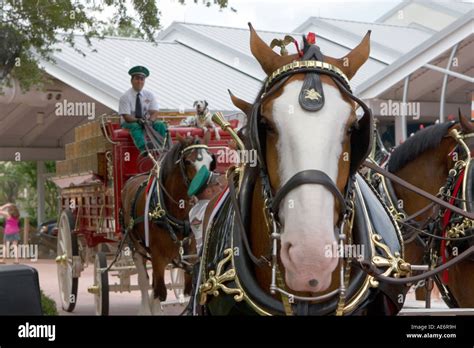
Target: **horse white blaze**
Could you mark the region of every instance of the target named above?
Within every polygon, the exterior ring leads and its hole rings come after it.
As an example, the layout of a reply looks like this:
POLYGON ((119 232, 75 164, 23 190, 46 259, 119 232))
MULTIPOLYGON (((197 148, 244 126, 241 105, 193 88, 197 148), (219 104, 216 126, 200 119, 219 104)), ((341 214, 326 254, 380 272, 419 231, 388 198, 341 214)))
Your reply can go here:
MULTIPOLYGON (((311 169, 321 170, 335 182, 337 181, 339 159, 342 154, 345 126, 350 116, 351 108, 343 99, 339 91, 333 86, 324 84, 325 102, 324 107, 317 112, 306 111, 299 105, 298 98, 303 81, 294 81, 285 86, 283 94, 274 101, 272 113, 274 122, 279 134, 277 145, 279 160, 279 173, 281 185, 287 182, 292 176, 301 171, 311 169)), ((306 184, 291 190, 281 203, 279 215, 283 226, 281 241, 281 258, 286 271, 286 283, 292 290, 314 292, 326 290, 331 283, 331 274, 336 268, 338 261, 337 255, 327 256, 336 241, 334 231, 334 211, 335 199, 332 193, 322 185, 306 184)))
POLYGON ((209 152, 202 149, 203 150, 199 150, 202 157, 201 159, 196 159, 196 160, 193 164, 197 172, 200 170, 203 165, 207 167, 208 170, 210 170, 211 164, 212 160, 213 162, 213 158, 209 153, 209 152))

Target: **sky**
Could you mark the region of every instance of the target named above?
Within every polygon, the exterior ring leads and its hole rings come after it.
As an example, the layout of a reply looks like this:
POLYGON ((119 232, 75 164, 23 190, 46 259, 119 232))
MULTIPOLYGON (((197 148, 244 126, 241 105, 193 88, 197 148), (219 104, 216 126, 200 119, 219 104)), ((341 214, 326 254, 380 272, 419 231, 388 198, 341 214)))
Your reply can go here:
POLYGON ((198 0, 198 4, 194 4, 194 0, 187 0, 186 5, 182 5, 176 0, 157 0, 157 5, 161 13, 160 17, 162 28, 166 28, 174 21, 179 21, 191 23, 199 23, 213 25, 248 28, 247 23, 251 22, 256 29, 263 30, 290 32, 311 16, 323 17, 372 22, 402 1, 400 0, 347 0, 343 1, 337 0, 229 0, 228 8, 221 10, 216 4, 206 8, 202 0, 198 0), (231 11, 233 7, 237 12, 231 11))

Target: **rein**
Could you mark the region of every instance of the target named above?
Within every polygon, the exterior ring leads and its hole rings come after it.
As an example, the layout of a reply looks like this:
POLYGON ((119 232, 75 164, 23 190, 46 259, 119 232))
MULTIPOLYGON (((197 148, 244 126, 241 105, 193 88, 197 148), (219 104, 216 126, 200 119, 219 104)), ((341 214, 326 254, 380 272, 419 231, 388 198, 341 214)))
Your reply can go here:
POLYGON ((366 161, 362 164, 367 167, 382 175, 386 177, 407 189, 435 203, 458 214, 463 216, 469 219, 474 219, 474 213, 467 212, 453 205, 448 203, 437 197, 409 183, 395 175, 368 161, 366 161))

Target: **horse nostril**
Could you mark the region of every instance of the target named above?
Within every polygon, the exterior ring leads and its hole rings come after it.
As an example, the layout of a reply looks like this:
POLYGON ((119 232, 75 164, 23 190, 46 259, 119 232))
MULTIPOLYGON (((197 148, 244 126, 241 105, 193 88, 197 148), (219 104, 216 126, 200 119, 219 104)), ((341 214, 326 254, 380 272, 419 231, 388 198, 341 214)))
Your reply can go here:
POLYGON ((318 281, 316 279, 312 279, 307 283, 312 287, 316 287, 318 285, 318 281))

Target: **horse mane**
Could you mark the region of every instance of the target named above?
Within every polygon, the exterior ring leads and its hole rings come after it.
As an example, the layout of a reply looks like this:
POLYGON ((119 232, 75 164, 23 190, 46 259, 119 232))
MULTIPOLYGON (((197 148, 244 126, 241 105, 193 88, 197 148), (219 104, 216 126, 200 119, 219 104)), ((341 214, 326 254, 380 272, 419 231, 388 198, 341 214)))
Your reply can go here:
POLYGON ((181 150, 183 149, 183 145, 179 141, 175 143, 174 143, 164 156, 164 157, 161 163, 161 170, 162 176, 161 180, 165 181, 168 175, 170 175, 173 171, 179 158, 181 150))
POLYGON ((450 129, 456 122, 451 121, 443 123, 432 125, 417 132, 396 148, 391 154, 388 164, 388 171, 395 173, 426 151, 433 149, 439 146, 443 138, 447 133, 448 129, 450 129))

